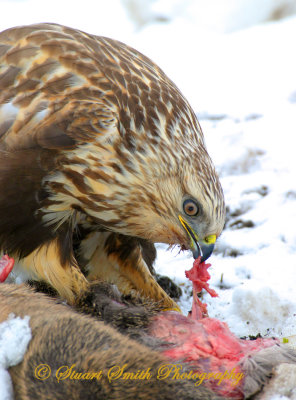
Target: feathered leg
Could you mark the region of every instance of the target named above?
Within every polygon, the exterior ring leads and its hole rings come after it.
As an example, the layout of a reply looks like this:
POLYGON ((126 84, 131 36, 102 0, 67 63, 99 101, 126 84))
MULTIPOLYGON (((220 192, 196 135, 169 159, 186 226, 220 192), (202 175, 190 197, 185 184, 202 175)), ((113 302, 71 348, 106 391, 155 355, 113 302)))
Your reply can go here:
POLYGON ((100 233, 98 232, 92 232, 83 240, 80 246, 80 252, 85 257, 87 276, 88 280, 103 280, 109 283, 116 284, 121 292, 126 295, 130 294, 135 295, 140 294, 142 297, 151 299, 156 302, 159 302, 163 309, 181 311, 178 306, 159 285, 151 274, 143 256, 144 251, 138 239, 118 234, 107 232, 100 233))
POLYGON ((62 298, 66 299, 69 304, 75 304, 89 289, 89 285, 87 280, 84 276, 77 264, 74 256, 72 253, 62 264, 61 255, 61 249, 58 239, 55 239, 39 247, 27 256, 19 260, 16 260, 16 268, 20 268, 29 274, 30 278, 39 281, 44 281, 52 286, 59 294, 62 298))

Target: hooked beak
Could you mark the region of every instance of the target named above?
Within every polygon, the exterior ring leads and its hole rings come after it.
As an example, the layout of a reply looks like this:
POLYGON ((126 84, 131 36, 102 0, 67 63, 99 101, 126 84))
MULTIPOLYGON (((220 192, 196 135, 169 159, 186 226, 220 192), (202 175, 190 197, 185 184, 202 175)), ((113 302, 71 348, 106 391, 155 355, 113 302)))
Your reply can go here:
POLYGON ((200 240, 197 235, 191 227, 183 218, 180 214, 179 219, 182 225, 186 231, 190 239, 190 248, 192 252, 194 259, 197 259, 200 255, 201 259, 201 263, 207 260, 211 255, 213 251, 215 245, 216 239, 216 235, 211 235, 207 236, 204 240, 200 240))

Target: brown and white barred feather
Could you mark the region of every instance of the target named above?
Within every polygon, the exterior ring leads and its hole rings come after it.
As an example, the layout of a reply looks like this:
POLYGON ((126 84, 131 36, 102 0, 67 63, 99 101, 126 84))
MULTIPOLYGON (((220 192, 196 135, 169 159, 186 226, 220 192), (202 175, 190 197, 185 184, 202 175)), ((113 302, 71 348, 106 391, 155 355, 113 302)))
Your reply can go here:
POLYGON ((116 282, 124 294, 134 289, 158 301, 164 300, 164 307, 177 307, 153 279, 142 256, 143 247, 136 238, 152 243, 161 242, 187 246, 188 238, 177 217, 180 200, 184 194, 197 194, 204 205, 205 219, 200 225, 202 233, 220 234, 223 227, 225 214, 223 194, 218 178, 204 144, 203 134, 193 111, 178 89, 151 60, 124 44, 104 37, 97 37, 77 30, 54 24, 41 24, 14 28, 0 32, 0 249, 17 259, 16 267, 26 271, 30 277, 45 280, 55 287, 62 296, 72 303, 87 290, 88 284, 80 270, 73 249, 73 235, 79 236, 82 231, 78 252, 86 260, 85 269, 91 279, 104 277, 109 281, 116 282), (125 248, 124 257, 118 249, 125 248))

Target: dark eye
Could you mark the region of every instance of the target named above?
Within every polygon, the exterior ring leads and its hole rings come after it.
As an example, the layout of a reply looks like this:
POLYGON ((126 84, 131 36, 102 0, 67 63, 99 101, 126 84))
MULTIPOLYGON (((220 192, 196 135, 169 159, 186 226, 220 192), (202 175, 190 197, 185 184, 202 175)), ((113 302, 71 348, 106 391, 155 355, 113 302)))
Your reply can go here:
POLYGON ((184 212, 189 216, 196 216, 198 214, 199 210, 199 208, 196 202, 192 200, 188 199, 184 201, 183 206, 184 212))

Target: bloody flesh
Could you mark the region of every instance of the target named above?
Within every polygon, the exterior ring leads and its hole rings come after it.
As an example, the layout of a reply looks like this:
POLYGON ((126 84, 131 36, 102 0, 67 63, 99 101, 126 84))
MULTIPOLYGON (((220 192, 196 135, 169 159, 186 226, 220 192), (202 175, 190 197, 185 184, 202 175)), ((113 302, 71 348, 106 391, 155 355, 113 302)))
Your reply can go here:
POLYGON ((193 266, 191 270, 185 272, 186 277, 190 279, 193 285, 193 299, 192 310, 190 315, 192 318, 197 320, 208 316, 207 309, 207 305, 201 302, 198 297, 198 293, 199 293, 204 289, 213 297, 218 297, 218 295, 212 288, 211 290, 207 282, 210 278, 209 272, 207 271, 211 264, 200 263, 202 257, 200 257, 194 261, 193 266))
POLYGON ((10 258, 8 255, 4 255, 0 260, 0 282, 4 282, 5 281, 12 270, 14 265, 14 259, 10 258))
MULTIPOLYGON (((207 376, 204 380, 195 377, 196 386, 202 380, 201 384, 206 385, 219 394, 232 399, 243 399, 244 378, 240 363, 243 358, 280 342, 275 339, 267 339, 245 340, 237 338, 230 330, 226 323, 207 316, 207 306, 199 300, 197 295, 203 288, 213 297, 218 297, 217 293, 209 287, 208 281, 210 277, 208 270, 210 264, 201 263, 199 258, 194 263, 193 268, 185 273, 192 282, 193 286, 193 299, 192 312, 187 317, 173 311, 161 312, 154 318, 150 328, 150 334, 167 342, 173 344, 172 348, 167 349, 162 352, 171 361, 181 361, 189 364, 192 371, 202 377, 207 376)), ((179 371, 172 371, 170 378, 181 379, 184 368, 181 366, 179 371)))

